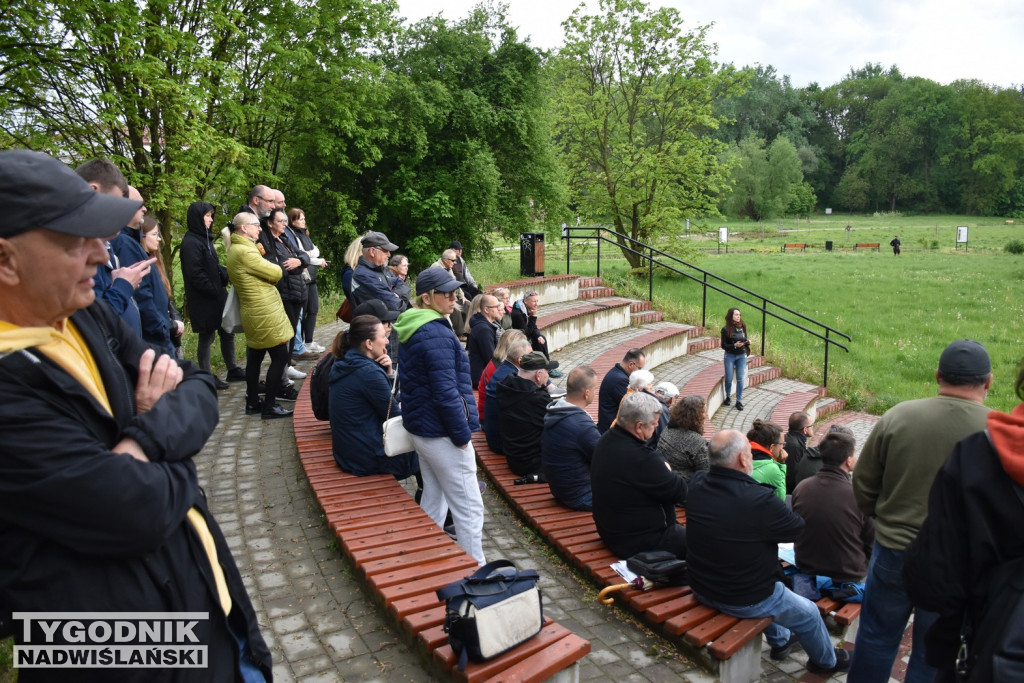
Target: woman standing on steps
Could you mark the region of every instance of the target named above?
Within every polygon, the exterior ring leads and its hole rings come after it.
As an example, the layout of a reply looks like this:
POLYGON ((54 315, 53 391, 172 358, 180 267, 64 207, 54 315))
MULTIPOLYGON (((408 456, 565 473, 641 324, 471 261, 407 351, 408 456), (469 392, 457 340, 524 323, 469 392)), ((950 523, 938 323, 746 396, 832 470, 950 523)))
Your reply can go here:
POLYGON ((724 396, 723 405, 727 406, 731 404, 730 396, 734 373, 736 378, 736 409, 743 411, 742 396, 746 374, 747 358, 749 354, 750 341, 747 335, 747 328, 742 319, 739 309, 734 307, 728 310, 725 320, 726 324, 721 331, 721 347, 724 351, 724 382, 723 386, 724 396))

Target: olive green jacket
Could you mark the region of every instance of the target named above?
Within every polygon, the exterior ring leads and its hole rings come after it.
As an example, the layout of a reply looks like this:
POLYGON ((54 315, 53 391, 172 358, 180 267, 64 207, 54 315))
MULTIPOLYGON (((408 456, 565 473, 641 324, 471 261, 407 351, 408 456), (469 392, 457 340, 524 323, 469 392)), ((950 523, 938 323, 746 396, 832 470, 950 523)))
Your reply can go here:
POLYGON ((274 284, 282 277, 282 270, 279 266, 264 259, 253 242, 239 233, 231 233, 231 246, 227 254, 228 277, 239 297, 241 317, 248 347, 256 349, 267 349, 288 341, 295 335, 286 315, 279 292, 274 284))

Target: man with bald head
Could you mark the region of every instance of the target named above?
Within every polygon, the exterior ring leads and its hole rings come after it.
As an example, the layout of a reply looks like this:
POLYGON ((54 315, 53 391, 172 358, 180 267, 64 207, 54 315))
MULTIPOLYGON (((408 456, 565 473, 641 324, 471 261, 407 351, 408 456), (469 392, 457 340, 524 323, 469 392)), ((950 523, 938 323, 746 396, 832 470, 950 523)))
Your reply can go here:
POLYGON ((792 592, 783 584, 778 562, 778 543, 795 542, 803 533, 804 521, 790 510, 771 488, 760 484, 752 478, 753 460, 750 444, 745 435, 737 430, 725 430, 713 436, 709 449, 710 470, 696 473, 690 482, 687 505, 688 570, 693 593, 703 604, 740 619, 771 617, 774 622, 764 631, 774 660, 786 659, 798 641, 808 655, 808 670, 821 675, 849 669, 850 657, 846 651, 832 646, 826 627, 814 603, 792 592))
POLYGON ((469 357, 472 386, 476 386, 484 369, 492 358, 501 328, 501 320, 504 314, 504 308, 497 298, 489 294, 483 294, 480 303, 480 310, 472 316, 469 322, 470 328, 467 343, 467 352, 469 357))
MULTIPOLYGON (((193 461, 217 426, 218 412, 213 377, 189 362, 179 362, 146 346, 107 305, 96 301, 92 277, 108 257, 102 240, 132 220, 142 202, 97 192, 61 162, 37 151, 0 150, 0 202, 6 210, 0 225, 0 473, 0 613, 87 613, 100 622, 127 613, 204 614, 190 631, 205 651, 203 669, 161 667, 160 677, 176 681, 271 680, 271 659, 241 577, 200 486, 193 461)), ((111 669, 84 671, 85 665, 73 668, 22 668, 19 681, 99 680, 116 682, 152 679, 156 670, 111 669)), ((91 628, 88 642, 62 628, 51 634, 55 647, 81 647, 95 641, 91 628)), ((44 640, 39 628, 27 622, 14 626, 16 642, 44 640)))

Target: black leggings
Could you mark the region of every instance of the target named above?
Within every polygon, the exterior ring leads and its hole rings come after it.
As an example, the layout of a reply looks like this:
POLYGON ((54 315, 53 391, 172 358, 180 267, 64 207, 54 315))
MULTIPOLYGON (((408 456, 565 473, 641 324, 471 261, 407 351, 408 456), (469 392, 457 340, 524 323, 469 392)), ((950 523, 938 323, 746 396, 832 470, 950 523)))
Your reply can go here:
POLYGON ((231 370, 237 367, 235 352, 234 335, 226 333, 220 328, 206 332, 199 333, 197 351, 197 362, 202 370, 211 372, 211 351, 214 335, 219 334, 221 352, 227 369, 231 370))
POLYGON ((257 349, 247 346, 247 363, 246 367, 247 397, 250 403, 255 403, 259 398, 259 376, 262 362, 266 353, 270 354, 270 365, 266 378, 266 392, 262 410, 267 413, 276 403, 276 397, 280 390, 282 382, 282 375, 288 363, 288 346, 286 342, 268 349, 257 349))

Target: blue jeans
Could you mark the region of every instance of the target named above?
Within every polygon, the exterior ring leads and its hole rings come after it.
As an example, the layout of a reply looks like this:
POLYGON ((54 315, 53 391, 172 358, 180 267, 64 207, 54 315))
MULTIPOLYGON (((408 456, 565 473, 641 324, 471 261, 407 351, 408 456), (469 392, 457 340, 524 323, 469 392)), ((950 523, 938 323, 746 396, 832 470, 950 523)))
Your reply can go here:
POLYGON ((302 354, 307 352, 307 348, 304 342, 302 330, 302 324, 303 312, 300 308, 300 312, 298 317, 298 321, 296 325, 296 332, 292 349, 292 354, 297 355, 302 354))
POLYGON ((736 378, 736 399, 739 403, 742 399, 743 389, 746 376, 747 358, 746 353, 731 354, 733 353, 724 353, 724 368, 725 376, 723 388, 726 400, 730 397, 734 373, 736 378))
POLYGON ((836 664, 835 650, 816 604, 790 591, 782 582, 776 582, 773 594, 765 600, 749 606, 736 606, 723 604, 707 599, 700 595, 696 596, 700 602, 725 614, 741 618, 753 618, 772 617, 773 621, 765 631, 765 636, 770 646, 777 647, 787 644, 791 630, 797 637, 811 661, 824 668, 830 668, 836 664))
MULTIPOLYGON (((860 618, 860 625, 853 654, 853 658, 847 681, 873 683, 877 681, 888 681, 909 617, 913 608, 904 588, 901 574, 904 552, 885 548, 876 541, 873 547, 868 573, 860 618)), ((936 613, 916 610, 911 655, 904 683, 920 683, 934 680, 937 671, 925 662, 925 634, 938 617, 936 613)))

